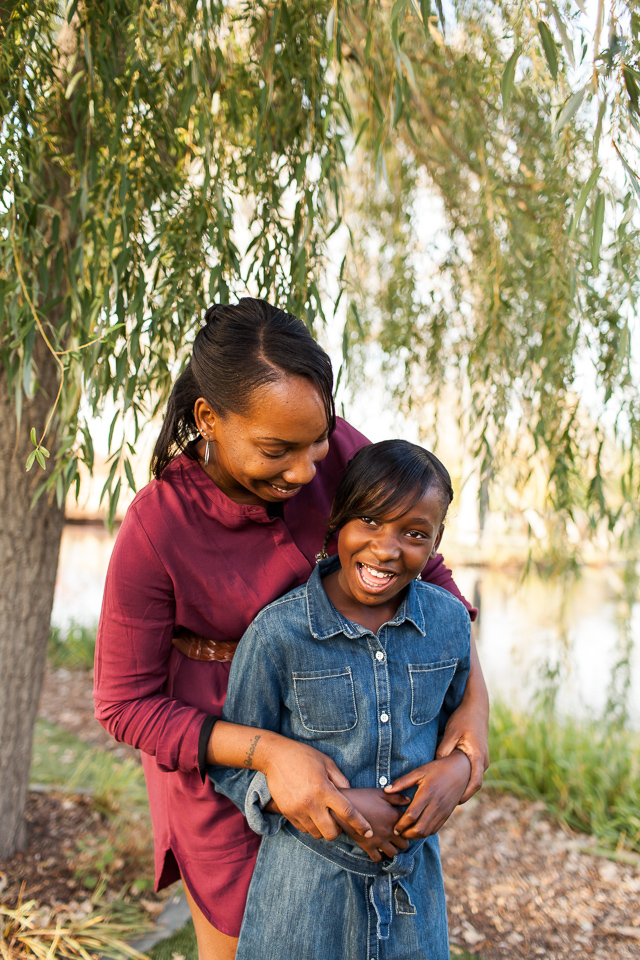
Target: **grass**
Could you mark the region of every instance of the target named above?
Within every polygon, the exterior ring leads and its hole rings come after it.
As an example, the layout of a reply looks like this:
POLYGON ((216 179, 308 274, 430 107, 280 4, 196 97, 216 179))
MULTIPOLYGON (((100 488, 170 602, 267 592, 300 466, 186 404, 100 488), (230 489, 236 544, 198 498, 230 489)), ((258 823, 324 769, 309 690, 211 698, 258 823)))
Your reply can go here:
POLYGON ((596 837, 601 845, 608 850, 640 852, 640 735, 630 730, 607 724, 603 721, 577 722, 569 718, 563 719, 539 706, 528 714, 517 713, 498 703, 492 706, 490 745, 492 763, 485 778, 485 786, 514 793, 531 800, 544 802, 550 814, 573 829, 596 837))
POLYGON ((96 628, 72 622, 65 628, 51 626, 48 653, 48 659, 55 668, 62 667, 68 669, 89 670, 93 668, 96 639, 96 628))
POLYGON ((107 816, 116 816, 124 805, 128 811, 145 811, 147 806, 144 776, 141 767, 131 759, 120 760, 106 751, 91 747, 71 733, 54 724, 38 719, 35 729, 31 773, 31 782, 60 788, 62 792, 86 792, 91 796, 94 807, 107 816))
POLYGON ((171 936, 155 945, 147 954, 153 960, 173 960, 175 955, 182 957, 186 960, 198 960, 197 941, 193 924, 190 919, 185 925, 171 936))
POLYGON ((0 953, 4 960, 74 960, 88 960, 91 955, 101 954, 102 956, 132 960, 144 960, 143 956, 127 944, 126 939, 131 936, 131 928, 125 924, 114 922, 103 916, 96 914, 77 920, 70 921, 61 910, 40 911, 36 901, 18 902, 15 909, 0 905, 0 953))
POLYGON ((112 893, 117 892, 120 903, 117 912, 121 915, 126 912, 128 896, 136 897, 149 891, 153 886, 152 841, 144 777, 141 767, 130 759, 119 760, 108 752, 91 747, 72 734, 53 724, 38 719, 36 726, 30 781, 69 794, 80 792, 89 796, 91 805, 108 821, 103 828, 78 838, 73 864, 76 875, 89 891, 95 891, 99 885, 107 885, 112 893))

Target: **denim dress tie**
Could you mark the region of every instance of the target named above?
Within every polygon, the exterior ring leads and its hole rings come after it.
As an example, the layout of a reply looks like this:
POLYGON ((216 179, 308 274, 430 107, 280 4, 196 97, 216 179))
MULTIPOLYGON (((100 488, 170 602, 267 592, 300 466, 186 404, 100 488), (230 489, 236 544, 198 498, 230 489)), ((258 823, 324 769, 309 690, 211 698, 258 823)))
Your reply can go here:
POLYGON ((413 872, 415 861, 415 854, 425 842, 424 837, 412 844, 408 849, 397 854, 393 859, 383 863, 376 863, 367 858, 351 854, 335 843, 317 840, 309 835, 301 833, 289 823, 285 822, 283 829, 319 856, 339 866, 346 871, 357 875, 375 878, 369 890, 369 897, 377 918, 377 939, 382 940, 389 939, 389 930, 393 915, 392 899, 395 892, 396 912, 408 915, 416 915, 416 909, 402 880, 413 872))

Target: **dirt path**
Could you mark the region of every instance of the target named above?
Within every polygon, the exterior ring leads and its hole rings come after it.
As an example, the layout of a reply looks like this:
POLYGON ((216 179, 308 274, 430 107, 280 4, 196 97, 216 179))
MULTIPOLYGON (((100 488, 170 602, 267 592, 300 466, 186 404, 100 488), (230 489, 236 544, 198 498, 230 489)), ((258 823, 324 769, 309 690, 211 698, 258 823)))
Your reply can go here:
MULTIPOLYGON (((484 793, 457 810, 441 836, 452 940, 486 960, 528 960, 541 957, 556 960, 586 956, 595 960, 631 960, 640 958, 640 858, 628 865, 583 852, 580 848, 594 846, 591 838, 566 834, 545 817, 540 806, 507 796, 484 793)), ((41 715, 93 744, 126 756, 132 751, 114 743, 93 718, 90 675, 59 670, 47 674, 41 704, 41 715)))
POLYGON ((510 796, 484 793, 457 810, 440 835, 452 940, 488 960, 543 957, 553 960, 584 956, 600 960, 629 960, 640 957, 640 857, 631 865, 584 853, 580 848, 594 846, 592 838, 565 833, 543 815, 540 805, 520 801, 510 796))

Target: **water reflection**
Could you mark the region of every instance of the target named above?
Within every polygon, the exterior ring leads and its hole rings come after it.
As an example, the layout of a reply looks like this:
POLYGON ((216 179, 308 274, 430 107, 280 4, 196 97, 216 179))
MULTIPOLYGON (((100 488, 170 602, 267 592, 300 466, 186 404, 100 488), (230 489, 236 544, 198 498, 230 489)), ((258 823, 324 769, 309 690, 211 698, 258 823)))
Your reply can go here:
MULTIPOLYGON (((608 701, 613 668, 624 658, 625 634, 618 624, 626 609, 620 599, 622 590, 621 571, 611 567, 585 569, 579 582, 568 585, 559 581, 544 582, 533 576, 521 585, 517 571, 455 565, 456 580, 464 594, 482 607, 478 635, 481 658, 490 692, 516 707, 525 707, 540 685, 541 670, 559 668, 560 684, 557 703, 562 710, 577 716, 602 713, 608 701)), ((98 620, 105 575, 114 540, 102 527, 67 525, 63 535, 52 621, 61 627, 72 621, 91 625, 98 620)), ((629 670, 628 710, 632 724, 640 728, 640 604, 634 604, 630 626, 632 643, 629 670)))

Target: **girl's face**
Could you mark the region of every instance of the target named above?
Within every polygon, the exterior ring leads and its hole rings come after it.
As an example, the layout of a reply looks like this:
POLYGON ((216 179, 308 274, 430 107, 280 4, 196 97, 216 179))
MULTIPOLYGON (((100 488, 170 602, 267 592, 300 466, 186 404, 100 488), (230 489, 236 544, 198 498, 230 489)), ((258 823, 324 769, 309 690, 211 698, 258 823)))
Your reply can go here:
MULTIPOLYGON (((248 408, 243 415, 230 412, 222 416, 214 412, 203 398, 197 401, 194 410, 196 422, 203 437, 210 442, 210 458, 205 470, 223 492, 237 503, 257 503, 286 501, 296 495, 302 487, 314 478, 317 464, 328 453, 328 426, 323 400, 315 386, 305 378, 290 376, 255 389, 248 408)), ((200 457, 204 458, 205 441, 200 441, 197 448, 200 457)))
POLYGON ((443 519, 445 512, 441 490, 434 486, 401 517, 378 520, 363 517, 350 521, 339 531, 338 552, 341 565, 337 580, 338 585, 348 602, 370 607, 392 602, 413 579, 421 572, 430 556, 437 550, 444 531, 443 519))

